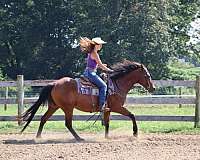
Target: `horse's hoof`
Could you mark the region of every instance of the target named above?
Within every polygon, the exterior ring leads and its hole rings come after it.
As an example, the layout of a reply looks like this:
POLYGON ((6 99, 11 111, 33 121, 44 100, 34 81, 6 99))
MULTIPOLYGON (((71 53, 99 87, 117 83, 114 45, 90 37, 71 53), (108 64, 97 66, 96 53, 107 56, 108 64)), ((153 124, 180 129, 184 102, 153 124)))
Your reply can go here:
POLYGON ((36 138, 38 139, 42 138, 41 135, 37 135, 36 138))
POLYGON ((137 138, 138 138, 138 133, 133 133, 133 136, 137 138))
POLYGON ((86 141, 82 138, 75 139, 79 142, 83 142, 86 141))
POLYGON ((112 139, 108 136, 105 136, 105 139, 112 139))

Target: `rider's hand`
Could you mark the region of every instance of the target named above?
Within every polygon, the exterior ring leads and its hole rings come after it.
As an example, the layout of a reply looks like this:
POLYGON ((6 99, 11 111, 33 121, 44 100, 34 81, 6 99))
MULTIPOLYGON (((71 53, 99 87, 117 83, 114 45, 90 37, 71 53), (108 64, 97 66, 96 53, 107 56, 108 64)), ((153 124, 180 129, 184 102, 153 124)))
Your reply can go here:
POLYGON ((109 68, 107 72, 110 74, 114 72, 114 70, 110 69, 109 68))

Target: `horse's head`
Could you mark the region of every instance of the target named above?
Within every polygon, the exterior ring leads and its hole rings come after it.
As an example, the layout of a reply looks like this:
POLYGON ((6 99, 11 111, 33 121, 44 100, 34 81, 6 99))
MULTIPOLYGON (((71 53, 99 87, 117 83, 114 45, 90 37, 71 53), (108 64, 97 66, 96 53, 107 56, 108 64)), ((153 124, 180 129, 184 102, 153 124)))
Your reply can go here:
POLYGON ((138 77, 139 75, 138 79, 138 83, 141 85, 147 90, 151 93, 151 92, 155 91, 155 87, 151 78, 151 76, 149 72, 145 66, 141 64, 138 70, 139 70, 138 74, 139 73, 138 77))
POLYGON ((111 79, 116 81, 117 80, 121 81, 121 84, 123 84, 124 88, 131 89, 132 87, 135 83, 139 83, 141 85, 150 92, 153 92, 155 89, 155 87, 153 83, 149 72, 145 66, 141 64, 136 62, 133 62, 126 60, 125 61, 121 63, 117 63, 116 65, 112 66, 112 67, 114 71, 111 76, 111 79))

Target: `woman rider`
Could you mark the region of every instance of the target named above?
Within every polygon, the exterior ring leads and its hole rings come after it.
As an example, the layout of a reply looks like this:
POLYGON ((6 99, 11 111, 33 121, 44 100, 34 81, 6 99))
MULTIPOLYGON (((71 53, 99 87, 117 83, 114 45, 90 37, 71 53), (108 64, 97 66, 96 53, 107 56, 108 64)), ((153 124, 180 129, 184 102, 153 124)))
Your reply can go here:
POLYGON ((99 104, 100 110, 101 112, 106 111, 110 110, 109 109, 105 107, 105 104, 107 87, 106 83, 96 74, 97 68, 99 67, 104 70, 108 72, 112 72, 114 71, 109 68, 108 68, 106 64, 103 64, 99 56, 98 51, 102 48, 102 44, 103 44, 107 43, 104 41, 99 37, 93 38, 91 41, 89 38, 85 37, 83 38, 81 38, 79 43, 82 52, 86 52, 88 54, 87 59, 87 64, 86 68, 84 72, 84 76, 86 77, 99 88, 99 104))

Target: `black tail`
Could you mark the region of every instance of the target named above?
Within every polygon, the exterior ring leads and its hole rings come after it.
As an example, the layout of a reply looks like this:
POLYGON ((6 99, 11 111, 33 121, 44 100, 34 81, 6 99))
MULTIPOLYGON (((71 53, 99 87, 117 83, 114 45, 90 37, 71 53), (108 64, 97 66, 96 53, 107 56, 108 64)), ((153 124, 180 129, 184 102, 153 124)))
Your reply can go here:
POLYGON ((20 117, 23 121, 27 121, 27 122, 21 131, 21 133, 23 132, 32 120, 35 114, 39 108, 41 104, 44 104, 48 99, 50 95, 51 91, 54 86, 53 83, 52 85, 48 85, 43 88, 41 92, 38 100, 24 113, 23 113, 22 117, 20 117))

